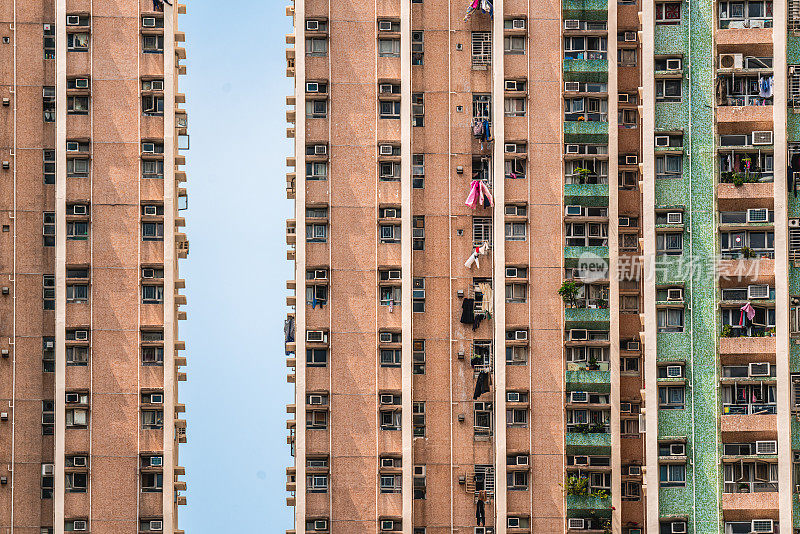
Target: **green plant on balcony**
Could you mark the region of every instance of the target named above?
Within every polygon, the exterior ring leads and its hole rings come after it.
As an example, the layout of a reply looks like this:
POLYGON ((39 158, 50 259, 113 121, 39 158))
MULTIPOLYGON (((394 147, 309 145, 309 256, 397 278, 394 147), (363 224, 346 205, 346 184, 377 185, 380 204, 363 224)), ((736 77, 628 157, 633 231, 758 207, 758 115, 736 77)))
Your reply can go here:
POLYGON ((737 172, 734 172, 732 176, 732 182, 735 187, 739 187, 743 185, 744 181, 744 177, 741 173, 737 172))
POLYGON ((605 518, 600 521, 600 525, 603 530, 603 534, 611 534, 612 532, 611 523, 611 519, 609 518, 605 518))
POLYGON ((747 247, 743 247, 740 249, 740 253, 743 259, 751 259, 756 257, 756 254, 751 248, 747 247))
POLYGON ((590 358, 587 366, 587 370, 599 370, 599 366, 597 362, 597 358, 594 356, 590 356, 590 358))
POLYGON ((724 325, 721 332, 721 337, 728 338, 733 337, 733 333, 732 328, 730 325, 724 325))
POLYGON ((608 301, 603 297, 598 297, 596 300, 597 307, 600 309, 604 309, 608 308, 608 301))
POLYGON ((766 335, 769 337, 774 337, 776 333, 776 331, 774 327, 771 327, 766 330, 766 335))
POLYGON ((575 307, 577 304, 577 300, 578 294, 580 290, 580 286, 577 282, 571 281, 564 281, 558 291, 564 302, 566 304, 570 307, 575 307))
POLYGON ((588 484, 588 477, 569 476, 565 481, 562 487, 567 495, 578 496, 589 496, 590 492, 588 484))

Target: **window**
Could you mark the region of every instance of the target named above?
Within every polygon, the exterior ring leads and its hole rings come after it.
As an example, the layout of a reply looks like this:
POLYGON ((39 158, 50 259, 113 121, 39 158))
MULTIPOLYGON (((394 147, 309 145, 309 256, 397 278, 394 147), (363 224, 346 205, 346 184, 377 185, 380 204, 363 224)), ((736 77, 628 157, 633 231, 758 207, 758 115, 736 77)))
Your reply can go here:
POLYGON ((401 410, 382 410, 379 412, 380 416, 380 426, 381 430, 400 430, 401 426, 401 410))
POLYGON ((473 94, 473 120, 484 120, 491 121, 491 94, 473 94))
POLYGON ((66 289, 66 298, 67 302, 78 303, 87 302, 89 297, 89 288, 88 284, 67 284, 66 289))
POLYGON ((527 490, 528 486, 528 471, 512 471, 507 473, 507 482, 508 490, 527 490))
POLYGON ((43 310, 55 310, 55 275, 43 275, 43 310))
POLYGON ((508 117, 525 116, 526 111, 525 104, 525 98, 504 98, 504 115, 508 117))
POLYGON ((508 427, 527 427, 528 419, 528 412, 527 408, 513 408, 511 409, 507 409, 506 414, 506 423, 508 427))
POLYGON ((504 36, 504 54, 525 54, 525 45, 526 37, 522 35, 519 36, 515 35, 510 36, 504 36))
POLYGON ((635 357, 621 357, 620 360, 620 371, 625 373, 638 374, 639 372, 639 358, 635 357))
POLYGON ((51 24, 43 24, 43 56, 45 60, 50 60, 55 59, 55 25, 51 24))
POLYGON ((655 4, 655 14, 656 24, 668 24, 672 25, 681 23, 681 2, 664 2, 655 4))
POLYGON ((142 95, 142 111, 145 116, 161 116, 164 112, 164 95, 142 95))
POLYGON ((655 79, 656 98, 656 102, 681 102, 682 96, 682 79, 669 78, 669 79, 655 79))
POLYGON ((88 239, 89 231, 89 223, 86 221, 67 221, 66 226, 66 235, 68 240, 84 240, 88 239))
MULTIPOLYGON (((413 472, 413 499, 426 499, 426 467, 423 465, 415 465, 413 472)), ((414 530, 415 534, 417 533, 417 529, 414 530)))
POLYGON ((164 233, 164 227, 163 223, 159 222, 141 222, 142 230, 142 241, 163 241, 164 233))
POLYGON ((401 166, 399 162, 385 161, 379 161, 379 177, 380 181, 400 181, 400 172, 401 166))
POLYGON ((413 340, 412 347, 412 374, 425 374, 426 366, 425 344, 425 340, 413 340))
POLYGON ((142 429, 163 429, 163 410, 142 410, 141 421, 142 419, 142 429))
POLYGON ((328 44, 327 38, 323 37, 314 37, 310 38, 306 38, 306 55, 313 57, 323 57, 327 56, 327 52, 328 44))
POLYGON ((636 66, 637 62, 637 49, 633 48, 620 48, 617 55, 618 55, 617 59, 619 67, 629 67, 636 66))
MULTIPOLYGON (((78 51, 83 52, 88 51, 89 45, 89 33, 67 33, 67 51, 78 51)), ((162 50, 163 48, 163 36, 162 38, 162 50)))
POLYGON ((474 402, 474 431, 475 435, 492 435, 492 426, 493 402, 474 402))
POLYGON ((306 180, 327 180, 327 162, 306 162, 306 180))
POLYGON ((412 424, 412 433, 413 437, 425 437, 425 401, 413 401, 412 424))
POLYGON ((43 372, 55 372, 55 352, 54 347, 55 341, 55 337, 43 337, 43 351, 42 355, 43 367, 43 372))
POLYGON ((66 346, 66 364, 74 366, 84 366, 88 365, 89 353, 89 347, 84 345, 71 346, 66 346))
POLYGON ((639 434, 639 422, 638 417, 634 419, 621 419, 620 423, 621 425, 621 434, 626 435, 635 435, 639 434))
POLYGON ((607 37, 585 36, 576 36, 574 37, 564 37, 564 59, 591 60, 607 60, 607 37))
POLYGON ((657 233, 656 237, 657 255, 678 255, 682 254, 682 233, 657 233))
POLYGON ((413 31, 411 35, 412 49, 411 64, 415 66, 423 65, 424 61, 424 35, 423 31, 413 31))
POLYGON ((70 493, 84 493, 87 491, 88 483, 88 473, 84 472, 65 472, 66 482, 66 491, 70 493))
POLYGON ((163 486, 163 473, 155 472, 143 472, 141 476, 141 492, 162 492, 163 486))
MULTIPOLYGON (((52 499, 54 488, 54 468, 53 464, 41 464, 41 499, 52 499)), ((47 529, 42 527, 41 532, 44 534, 47 529)), ((52 534, 52 529, 50 529, 48 534, 52 534)))
POLYGON ((491 36, 491 32, 472 32, 472 68, 486 69, 488 65, 491 65, 492 49, 491 36))
POLYGON ((685 464, 666 464, 660 466, 660 487, 678 487, 685 486, 685 479, 686 471, 685 464))
POLYGON ((526 241, 526 232, 527 222, 505 222, 505 236, 507 241, 526 241))
POLYGON ((380 351, 380 363, 381 367, 399 367, 401 364, 401 349, 390 349, 382 348, 380 351))
POLYGON ((685 405, 685 391, 684 386, 661 386, 658 388, 659 400, 659 409, 684 409, 685 405))
POLYGON ((666 308, 657 310, 657 328, 659 333, 668 332, 683 332, 684 326, 684 310, 681 308, 666 308))
POLYGON ((309 367, 324 367, 327 365, 328 353, 328 349, 324 348, 306 348, 306 365, 309 367))
POLYGON ((618 112, 618 120, 620 128, 638 128, 638 111, 635 109, 620 109, 618 112))
POLYGON ((505 298, 506 303, 524 303, 527 299, 527 282, 515 282, 513 283, 506 283, 505 298))
POLYGON ((327 429, 327 411, 323 410, 308 410, 306 413, 306 429, 327 429))
POLYGON ((379 57, 385 57, 400 58, 400 39, 378 39, 378 53, 379 57))
POLYGON ((55 212, 43 212, 43 246, 48 247, 55 246, 55 212))
POLYGON ((379 101, 379 117, 386 119, 399 119, 400 117, 401 103, 398 101, 379 101))
POLYGON ((143 53, 163 53, 164 49, 164 35, 142 35, 142 49, 143 53))
POLYGON ((425 216, 412 216, 412 250, 421 251, 425 249, 425 216))
POLYGON ((306 118, 327 118, 328 101, 323 99, 324 100, 306 100, 306 118))
POLYGON ((528 346, 511 345, 507 345, 506 348, 506 361, 507 365, 523 365, 527 363, 528 357, 528 346))
POLYGON ((142 160, 142 178, 147 179, 163 179, 164 171, 164 161, 159 159, 160 160, 142 160))
POLYGON ((639 300, 638 295, 620 295, 620 313, 633 314, 639 314, 639 300))
POLYGON ((45 86, 43 89, 43 118, 44 122, 55 122, 55 108, 56 104, 55 87, 51 86, 45 86))
POLYGON ((89 112, 89 96, 67 96, 67 113, 75 115, 87 115, 89 112))
POLYGON ((481 246, 485 243, 491 243, 492 239, 492 222, 491 218, 479 217, 473 217, 473 246, 481 246))
POLYGON ((142 304, 157 303, 163 303, 164 297, 164 289, 163 285, 142 285, 142 304))
POLYGON ((53 400, 42 400, 42 435, 54 435, 55 411, 55 405, 53 400))
POLYGON ((89 170, 89 158, 67 158, 67 177, 77 177, 88 176, 89 170))
POLYGON ((424 126, 424 93, 412 93, 412 104, 411 108, 412 112, 412 126, 416 127, 420 127, 424 126))
POLYGON ((424 154, 414 154, 412 157, 412 188, 424 188, 424 177, 425 173, 424 166, 424 154))
POLYGON ((88 424, 88 410, 84 408, 74 408, 70 409, 67 409, 65 415, 66 422, 66 427, 71 428, 86 428, 88 424))
POLYGON ((146 366, 151 365, 163 365, 163 331, 149 330, 140 331, 142 364, 146 366))
POLYGON ((401 237, 401 226, 397 225, 381 224, 379 227, 379 238, 381 243, 385 243, 389 244, 394 243, 400 243, 401 237))

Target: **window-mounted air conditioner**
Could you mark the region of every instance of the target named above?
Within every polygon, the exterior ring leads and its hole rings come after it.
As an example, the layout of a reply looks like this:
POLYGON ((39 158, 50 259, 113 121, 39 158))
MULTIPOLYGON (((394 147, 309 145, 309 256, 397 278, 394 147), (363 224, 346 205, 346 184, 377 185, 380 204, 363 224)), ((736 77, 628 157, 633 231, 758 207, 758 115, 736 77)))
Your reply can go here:
POLYGON ((149 459, 149 466, 152 467, 161 467, 163 464, 163 458, 160 456, 151 456, 149 459))
POLYGON ((666 214, 667 224, 682 224, 682 212, 670 212, 666 214))
POLYGON ((512 22, 512 29, 525 29, 525 19, 513 19, 512 22))
POLYGON ((638 163, 638 156, 636 155, 626 155, 625 158, 625 164, 628 165, 637 165, 638 163))
POLYGON ((564 29, 567 30, 579 30, 581 26, 581 20, 570 19, 564 21, 564 29))
POLYGON ((679 378, 683 375, 683 370, 682 366, 676 365, 666 366, 666 374, 667 378, 679 378))
POLYGON ((67 141, 66 146, 66 150, 69 152, 74 151, 78 151, 79 149, 79 143, 74 141, 67 141))
POLYGON ((666 60, 666 71, 678 71, 682 70, 682 59, 678 58, 670 58, 666 60))
POLYGON ((142 26, 145 27, 155 27, 156 25, 156 18, 154 17, 143 17, 142 20, 142 26))
POLYGON ((571 391, 570 394, 570 402, 575 403, 588 403, 588 393, 584 391, 571 391))
POLYGON ((513 336, 514 340, 519 341, 524 341, 528 339, 528 331, 526 330, 515 330, 513 334, 513 336))
POLYGON ((69 26, 78 25, 80 24, 80 17, 76 15, 68 15, 66 24, 69 26))
POLYGON ((769 285, 765 284, 760 284, 758 285, 749 285, 747 291, 747 296, 748 300, 753 299, 768 299, 770 295, 770 289, 769 285))
POLYGON ((145 205, 143 208, 143 214, 147 216, 153 216, 157 215, 157 206, 153 205, 145 205))
POLYGON ((87 530, 87 521, 83 520, 77 520, 73 521, 73 530, 78 531, 83 531, 87 530))
POLYGON ((623 36, 625 42, 636 42, 637 40, 637 32, 635 31, 626 31, 623 36))
POLYGON ((670 456, 685 456, 685 444, 681 443, 674 443, 670 445, 670 456))
POLYGON ((573 459, 573 464, 576 465, 589 465, 589 456, 583 455, 581 456, 574 456, 573 459))
POLYGON ((322 519, 324 520, 315 520, 314 523, 314 530, 319 530, 323 531, 328 529, 328 524, 327 520, 322 519))
POLYGON ((89 87, 89 79, 87 78, 76 78, 75 81, 75 85, 76 89, 85 89, 89 87))
POLYGON ((585 529, 585 518, 568 518, 568 529, 581 530, 585 529))
POLYGON ((570 81, 566 81, 565 84, 564 88, 565 92, 576 92, 580 91, 580 82, 570 81))
POLYGON ((379 154, 382 156, 391 156, 393 153, 393 147, 390 145, 380 145, 379 148, 379 154))
POLYGON ((754 519, 751 523, 751 532, 754 534, 768 534, 774 532, 774 523, 772 519, 754 519))
POLYGON ((86 215, 87 213, 87 205, 77 204, 72 206, 72 209, 73 215, 86 215))
POLYGON ((381 520, 381 530, 388 531, 394 530, 394 521, 392 520, 381 520))
POLYGON ((151 90, 156 91, 163 91, 164 89, 164 84, 163 80, 152 80, 151 83, 151 90))
POLYGON ((768 222, 769 218, 769 213, 767 208, 756 208, 752 209, 748 209, 746 215, 746 221, 749 223, 759 223, 768 222))
POLYGON ((426 474, 426 467, 423 465, 416 465, 414 466, 413 467, 413 476, 419 476, 417 477, 425 476, 426 474))
POLYGON ((153 143, 142 143, 142 152, 145 153, 155 153, 155 144, 153 143))
POLYGON ((42 464, 42 475, 45 476, 52 476, 54 473, 54 464, 42 464))
POLYGON ((513 143, 505 143, 504 148, 505 152, 508 153, 513 153, 517 152, 517 144, 513 143))
POLYGON ((75 332, 74 330, 75 340, 83 341, 88 340, 88 331, 86 330, 76 330, 75 332))
POLYGON ((379 21, 379 31, 391 31, 392 29, 392 22, 390 21, 379 21))
POLYGON ((381 394, 380 397, 380 404, 385 405, 390 405, 394 404, 394 395, 390 394, 381 394))
POLYGON ((515 465, 520 466, 525 466, 529 465, 529 457, 526 455, 517 455, 515 458, 515 465))
POLYGON ((313 273, 313 279, 316 280, 327 280, 327 270, 314 270, 313 273))
POLYGON ((381 343, 391 343, 392 341, 392 334, 389 332, 381 332, 379 335, 379 339, 381 343))
POLYGON ((517 89, 517 84, 516 80, 505 80, 504 85, 505 90, 508 91, 516 91, 517 89))
POLYGON ((569 329, 569 340, 574 341, 584 341, 588 339, 588 331, 585 329, 569 329))
POLYGON ((631 403, 621 403, 620 406, 620 412, 623 413, 630 413, 631 411, 631 403))
POLYGON ((770 362, 750 362, 748 372, 750 377, 765 376, 770 376, 770 362))
POLYGON ((772 455, 777 454, 777 441, 771 440, 767 441, 756 441, 755 445, 756 455, 772 455))
POLYGON ((381 467, 384 468, 393 468, 394 466, 394 458, 381 458, 381 467))
POLYGON ((630 95, 626 93, 619 93, 618 96, 618 102, 621 103, 628 103, 630 95))
POLYGON ((565 216, 581 216, 583 213, 583 207, 580 205, 566 205, 565 208, 565 216))
POLYGON ((86 467, 87 463, 87 457, 83 456, 76 456, 72 458, 72 463, 73 467, 86 467))
POLYGON ((687 526, 686 522, 682 521, 673 521, 671 524, 671 534, 685 534, 687 531, 687 526))
POLYGON ((324 342, 326 337, 324 331, 318 330, 320 331, 307 331, 306 340, 308 342, 324 342))
POLYGON ((517 517, 508 517, 507 520, 507 527, 510 528, 519 528, 520 523, 520 519, 517 517))
POLYGON ((683 301, 683 288, 668 288, 667 291, 667 301, 683 301))
POLYGON ((308 398, 308 404, 311 405, 322 405, 323 403, 323 397, 320 395, 309 395, 308 398))
POLYGON ((318 31, 319 29, 319 21, 313 20, 310 20, 306 21, 306 30, 309 31, 318 31))
POLYGON ((66 393, 65 398, 65 402, 68 403, 78 403, 79 401, 79 394, 77 393, 66 393))
POLYGON ((576 154, 580 153, 580 145, 576 144, 567 144, 566 147, 566 153, 569 154, 576 154))
POLYGON ((636 465, 636 466, 632 465, 628 467, 628 475, 631 476, 641 476, 641 466, 636 465))
POLYGON ((322 144, 320 145, 314 145, 314 155, 326 155, 327 153, 327 145, 322 144))
POLYGON ((506 267, 506 275, 505 273, 506 278, 516 278, 518 272, 516 267, 506 267))
POLYGON ((507 392, 507 402, 520 402, 520 393, 518 392, 507 392))
POLYGON ((398 210, 394 208, 387 208, 383 210, 383 218, 397 218, 398 216, 398 210))
POLYGON ((392 84, 379 84, 379 93, 384 94, 391 94, 393 89, 392 84))
POLYGON ((773 131, 752 131, 752 145, 769 145, 773 144, 773 131))
POLYGON ((629 351, 639 351, 640 349, 640 342, 638 341, 628 341, 626 344, 626 350, 629 351))
MULTIPOLYGON (((401 278, 401 270, 389 270, 388 273, 388 279, 391 280, 400 280, 401 278)), ((391 339, 391 334, 389 333, 383 333, 382 332, 381 337, 382 342, 384 340, 384 336, 388 336, 388 343, 391 339)))
POLYGON ((669 147, 670 145, 670 137, 667 135, 659 135, 655 136, 655 146, 658 147, 669 147))
POLYGON ((163 394, 151 394, 150 397, 150 403, 153 404, 159 404, 163 403, 163 394))

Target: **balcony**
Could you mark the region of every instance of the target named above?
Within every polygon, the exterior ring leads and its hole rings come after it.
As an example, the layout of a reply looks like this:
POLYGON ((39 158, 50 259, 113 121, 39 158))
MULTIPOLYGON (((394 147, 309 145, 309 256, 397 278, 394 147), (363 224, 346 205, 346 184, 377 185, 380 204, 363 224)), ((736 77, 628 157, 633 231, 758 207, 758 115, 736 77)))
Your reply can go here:
POLYGON ((601 73, 606 74, 608 70, 608 59, 568 59, 563 59, 563 73, 601 73))
POLYGON ((607 246, 564 246, 564 258, 577 260, 581 258, 582 255, 587 254, 592 254, 598 257, 607 259, 609 254, 609 250, 607 246))
POLYGON ((606 510, 611 508, 611 497, 602 497, 578 495, 569 495, 566 497, 567 505, 567 509, 572 510, 606 510))
POLYGON ((607 182, 607 176, 604 183, 565 183, 564 190, 565 204, 589 204, 585 201, 590 198, 603 199, 607 199, 609 192, 609 186, 607 182))
POLYGON ((600 362, 596 365, 600 368, 596 370, 580 369, 568 369, 565 373, 565 380, 568 390, 574 390, 600 392, 608 392, 610 389, 610 372, 608 369, 608 362, 600 362))
MULTIPOLYGON (((773 414, 751 415, 724 415, 721 419, 721 432, 759 432, 765 434, 774 435, 777 431, 777 416, 773 414)), ((777 408, 773 404, 772 409, 777 408)), ((724 413, 725 407, 722 408, 724 413)))
MULTIPOLYGON (((565 308, 564 312, 565 324, 565 328, 573 328, 584 327, 590 329, 598 329, 607 328, 610 320, 610 312, 605 303, 606 307, 582 308, 565 308)), ((598 306, 596 303, 594 306, 598 306)))
POLYGON ((721 355, 746 354, 774 354, 776 349, 775 337, 722 337, 720 340, 719 350, 721 355))
POLYGON ((562 0, 562 8, 564 13, 563 18, 566 19, 579 19, 584 18, 587 11, 600 12, 608 11, 608 0, 562 0))
POLYGON ((718 105, 716 117, 718 123, 738 123, 742 122, 771 123, 773 119, 773 115, 772 98, 767 105, 756 103, 762 101, 761 97, 745 96, 728 96, 726 103, 718 105))
MULTIPOLYGON (((777 483, 773 484, 765 483, 742 483, 746 486, 759 485, 765 485, 774 486, 774 489, 759 491, 754 491, 731 493, 723 493, 722 498, 722 507, 725 512, 733 511, 756 510, 762 513, 769 510, 778 511, 778 502, 777 483)), ((738 486, 740 483, 733 483, 738 486)), ((729 486, 726 482, 725 487, 729 486)))
POLYGON ((736 211, 754 207, 760 207, 773 208, 773 186, 771 172, 767 183, 759 178, 754 178, 752 182, 746 183, 744 179, 751 180, 741 175, 737 176, 733 173, 723 174, 717 187, 717 193, 721 211, 736 211), (740 184, 735 185, 734 180, 740 184))
POLYGON ((600 143, 600 138, 608 135, 608 121, 592 120, 564 120, 564 135, 596 136, 596 141, 600 143))
MULTIPOLYGON (((571 448, 602 447, 611 447, 611 432, 585 433, 568 431, 565 435, 565 442, 566 446, 571 448)), ((592 454, 601 454, 600 452, 596 451, 592 454)))

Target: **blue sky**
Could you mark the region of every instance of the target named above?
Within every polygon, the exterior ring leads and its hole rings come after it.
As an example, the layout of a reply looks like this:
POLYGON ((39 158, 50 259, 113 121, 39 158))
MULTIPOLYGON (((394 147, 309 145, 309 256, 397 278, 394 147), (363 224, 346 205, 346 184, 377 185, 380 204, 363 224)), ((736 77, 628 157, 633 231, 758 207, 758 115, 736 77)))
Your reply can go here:
POLYGON ((181 322, 181 336, 187 343, 188 381, 180 384, 180 399, 187 405, 188 443, 181 446, 181 462, 186 468, 188 506, 181 507, 179 523, 188 532, 281 532, 291 527, 290 509, 285 506, 285 469, 290 459, 286 436, 284 407, 293 391, 286 382, 287 371, 282 344, 282 328, 285 315, 285 280, 293 276, 285 252, 285 220, 293 206, 285 197, 285 159, 292 147, 285 137, 285 96, 293 91, 292 81, 285 77, 285 34, 291 32, 291 19, 284 15, 289 0, 219 2, 187 1, 188 14, 180 17, 181 28, 186 34, 188 76, 180 77, 181 91, 186 93, 191 149, 187 153, 189 208, 186 213, 190 255, 181 264, 181 274, 187 281, 188 321, 181 322))

